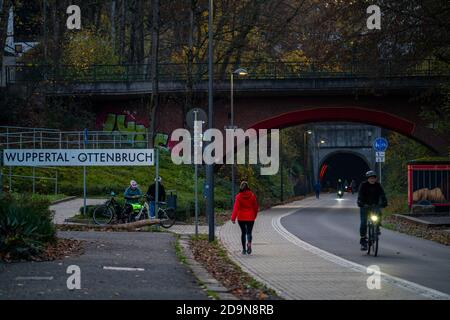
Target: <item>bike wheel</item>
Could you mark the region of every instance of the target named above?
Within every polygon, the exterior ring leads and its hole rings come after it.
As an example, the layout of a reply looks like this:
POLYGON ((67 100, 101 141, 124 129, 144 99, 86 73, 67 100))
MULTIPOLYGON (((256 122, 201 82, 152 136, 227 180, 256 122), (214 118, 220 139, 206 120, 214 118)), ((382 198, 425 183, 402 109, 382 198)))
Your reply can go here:
POLYGON ((113 219, 114 214, 113 209, 109 206, 103 205, 96 208, 93 213, 93 220, 95 224, 100 225, 105 225, 110 224, 113 219))
POLYGON ((378 254, 378 249, 379 239, 378 232, 379 226, 377 226, 375 231, 374 234, 374 256, 376 257, 378 254))
POLYGON ((164 228, 169 228, 174 225, 175 221, 175 210, 172 208, 169 208, 165 209, 159 209, 159 213, 160 225, 164 228))
POLYGON ((367 254, 370 255, 372 249, 373 241, 373 237, 374 233, 373 226, 372 224, 369 224, 368 229, 368 239, 367 250, 367 254))

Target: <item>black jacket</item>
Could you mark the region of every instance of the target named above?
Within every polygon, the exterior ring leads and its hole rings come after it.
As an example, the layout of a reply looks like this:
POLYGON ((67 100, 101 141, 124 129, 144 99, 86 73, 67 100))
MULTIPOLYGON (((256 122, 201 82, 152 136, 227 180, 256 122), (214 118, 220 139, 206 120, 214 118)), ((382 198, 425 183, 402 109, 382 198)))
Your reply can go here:
POLYGON ((384 191, 380 183, 376 182, 375 184, 370 184, 367 180, 360 185, 358 192, 358 198, 357 203, 359 207, 377 205, 383 208, 387 206, 387 199, 384 191))
MULTIPOLYGON (((165 202, 166 196, 166 194, 164 186, 161 184, 159 184, 158 191, 159 202, 165 202)), ((156 196, 156 185, 154 182, 153 184, 149 186, 147 193, 151 200, 154 200, 156 196)))

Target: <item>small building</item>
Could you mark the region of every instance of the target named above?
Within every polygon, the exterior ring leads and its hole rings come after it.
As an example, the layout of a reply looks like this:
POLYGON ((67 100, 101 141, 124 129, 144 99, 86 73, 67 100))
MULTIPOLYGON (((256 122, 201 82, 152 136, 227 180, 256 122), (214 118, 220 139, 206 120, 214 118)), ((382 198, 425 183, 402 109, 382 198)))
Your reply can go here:
POLYGON ((427 204, 435 206, 437 210, 441 211, 443 209, 446 211, 450 209, 450 157, 449 159, 429 160, 417 160, 409 161, 407 165, 408 175, 408 205, 410 209, 416 204, 427 204))

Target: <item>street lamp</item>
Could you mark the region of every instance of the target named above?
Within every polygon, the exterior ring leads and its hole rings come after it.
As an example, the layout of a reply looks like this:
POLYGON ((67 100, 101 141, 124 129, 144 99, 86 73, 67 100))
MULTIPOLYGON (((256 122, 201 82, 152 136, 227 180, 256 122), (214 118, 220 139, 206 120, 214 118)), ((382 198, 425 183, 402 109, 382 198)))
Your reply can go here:
POLYGON ((320 139, 320 140, 317 144, 317 172, 316 170, 317 174, 317 180, 316 182, 320 180, 320 166, 319 159, 320 147, 321 145, 326 143, 326 141, 322 139, 320 139))
POLYGON ((308 160, 307 162, 307 137, 308 135, 311 136, 313 132, 312 130, 308 129, 303 132, 303 162, 304 186, 305 196, 309 190, 309 179, 306 174, 308 160))
MULTIPOLYGON (((247 76, 248 74, 247 70, 243 68, 239 68, 230 73, 230 78, 230 105, 231 109, 230 120, 231 124, 230 127, 233 131, 236 129, 234 125, 234 75, 241 77, 247 76)), ((235 195, 235 167, 234 160, 233 158, 232 169, 231 167, 232 175, 232 204, 234 207, 235 195)), ((233 156, 234 154, 234 149, 233 151, 233 156)))
MULTIPOLYGON (((214 117, 213 116, 213 0, 209 0, 208 3, 208 123, 209 129, 212 129, 214 125, 213 122, 214 117)), ((206 170, 206 178, 207 182, 206 186, 207 190, 207 197, 206 212, 208 216, 208 238, 209 242, 213 242, 215 238, 214 195, 214 169, 212 164, 208 164, 206 170)))

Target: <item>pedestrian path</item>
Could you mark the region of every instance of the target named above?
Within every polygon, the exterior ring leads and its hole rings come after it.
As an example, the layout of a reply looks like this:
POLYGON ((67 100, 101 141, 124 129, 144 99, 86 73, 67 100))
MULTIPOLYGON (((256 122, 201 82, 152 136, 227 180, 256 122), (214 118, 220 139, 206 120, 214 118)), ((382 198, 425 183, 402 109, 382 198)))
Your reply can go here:
MULTIPOLYGON (((79 209, 84 205, 84 198, 77 198, 72 200, 60 203, 50 206, 50 210, 54 211, 55 215, 53 221, 56 224, 66 224, 65 220, 74 216, 79 213, 79 209)), ((87 205, 95 205, 104 203, 106 199, 87 199, 87 205)))
POLYGON ((320 207, 321 201, 314 198, 307 199, 276 207, 260 212, 254 226, 253 241, 253 252, 251 256, 241 254, 240 231, 238 226, 228 222, 217 231, 218 237, 228 251, 232 259, 251 275, 277 292, 282 298, 298 300, 309 299, 325 300, 340 299, 360 299, 364 300, 373 299, 425 299, 448 298, 433 290, 387 275, 381 274, 381 289, 369 289, 368 280, 371 275, 367 273, 366 268, 323 251, 308 244, 288 232, 280 223, 281 218, 305 207, 314 206, 320 207))
MULTIPOLYGON (((175 224, 169 229, 168 230, 174 233, 182 235, 194 235, 195 233, 195 225, 175 224)), ((198 228, 198 233, 201 234, 208 234, 209 230, 209 227, 204 225, 199 225, 198 228)), ((216 227, 216 231, 217 229, 219 227, 216 227)))

